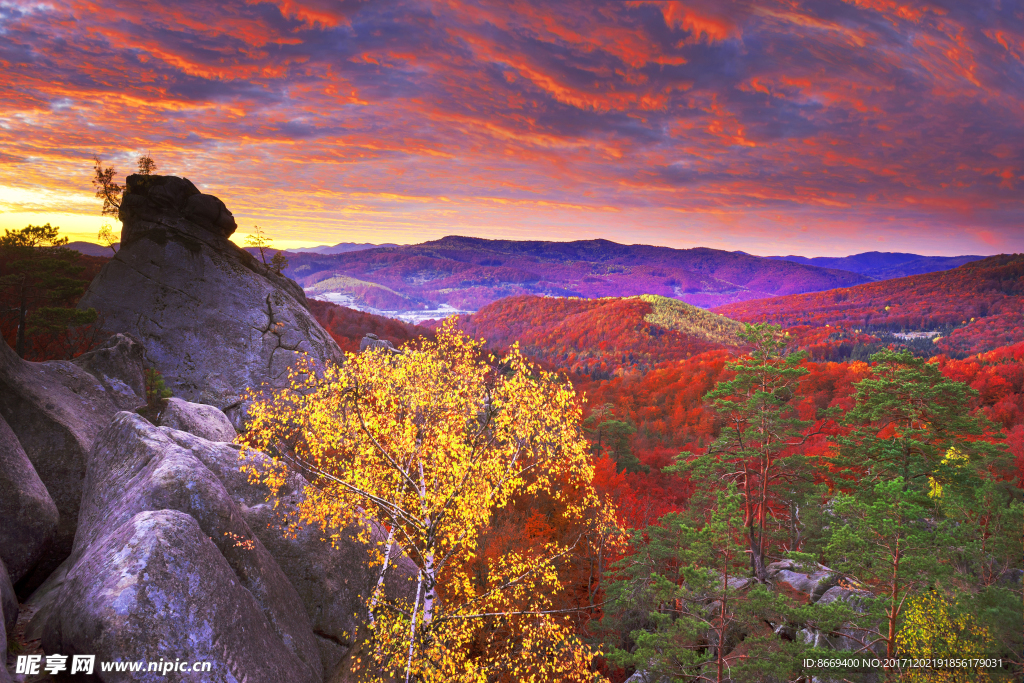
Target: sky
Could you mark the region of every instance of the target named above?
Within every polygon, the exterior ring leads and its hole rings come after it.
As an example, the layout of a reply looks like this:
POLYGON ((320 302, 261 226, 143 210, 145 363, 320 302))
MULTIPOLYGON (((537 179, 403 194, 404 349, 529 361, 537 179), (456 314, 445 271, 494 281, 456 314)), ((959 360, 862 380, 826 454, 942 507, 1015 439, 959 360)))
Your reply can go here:
POLYGON ((220 196, 238 220, 240 238, 258 224, 280 246, 367 242, 416 243, 452 234, 509 239, 604 239, 679 247, 705 246, 761 254, 843 255, 874 250, 944 255, 1024 252, 1024 0, 768 0, 764 1, 436 0, 103 1, 0 2, 0 229, 50 222, 74 239, 93 239, 103 220, 90 183, 95 158, 125 174, 148 152, 162 173, 187 176, 203 191, 220 196))

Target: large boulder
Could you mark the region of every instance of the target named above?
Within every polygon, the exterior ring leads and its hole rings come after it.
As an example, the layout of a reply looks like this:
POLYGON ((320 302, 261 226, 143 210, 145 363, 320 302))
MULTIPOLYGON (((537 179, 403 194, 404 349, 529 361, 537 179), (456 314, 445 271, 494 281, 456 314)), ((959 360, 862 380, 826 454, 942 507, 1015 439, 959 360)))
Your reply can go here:
MULTIPOLYGON (((380 569, 370 565, 370 549, 353 538, 352 530, 342 530, 332 539, 325 539, 326 534, 317 526, 299 525, 288 535, 279 531, 285 524, 295 524, 296 520, 286 517, 280 510, 294 510, 303 495, 301 486, 293 483, 290 492, 282 492, 277 509, 270 502, 247 507, 244 511, 250 526, 279 564, 301 597, 320 645, 325 673, 329 682, 343 663, 342 658, 357 652, 366 634, 366 601, 375 587, 380 569)), ((415 594, 415 565, 393 547, 384 587, 384 595, 392 601, 402 598, 411 601, 415 594)), ((374 528, 371 542, 384 542, 387 538, 379 528, 374 528)))
MULTIPOLYGON (((305 494, 306 481, 297 475, 290 475, 275 501, 268 501, 269 489, 249 483, 248 475, 239 471, 239 446, 225 443, 214 443, 182 431, 163 429, 169 438, 192 455, 217 476, 239 508, 249 527, 274 559, 298 594, 316 636, 328 681, 344 656, 351 656, 365 634, 366 598, 376 585, 379 569, 370 565, 371 549, 356 541, 352 530, 339 530, 331 541, 319 527, 298 524, 290 512, 295 510, 305 494)), ((413 581, 415 566, 394 549, 384 587, 386 596, 393 601, 402 597, 411 600, 415 592, 413 581)), ((373 527, 373 543, 387 540, 378 527, 373 527)), ((257 465, 265 456, 252 452, 247 460, 257 465)))
POLYGON ((97 378, 106 390, 112 401, 122 410, 135 410, 145 399, 145 386, 143 356, 143 348, 137 341, 126 335, 118 333, 114 335, 98 348, 77 358, 73 362, 97 378))
POLYGON ((402 352, 394 346, 389 340, 381 340, 376 334, 368 333, 360 340, 359 352, 362 353, 368 350, 383 350, 389 353, 395 354, 399 354, 402 352))
MULTIPOLYGON (((0 559, 0 632, 12 636, 19 612, 19 603, 14 591, 12 583, 4 562, 0 559)), ((5 647, 0 650, 0 655, 5 655, 7 651, 5 647)), ((0 669, 4 662, 0 661, 0 669)))
MULTIPOLYGON (((168 428, 156 428, 138 414, 123 412, 98 436, 88 464, 78 528, 66 578, 48 607, 42 628, 44 646, 50 652, 85 647, 97 633, 74 626, 80 618, 94 623, 98 629, 114 628, 103 609, 118 610, 117 604, 68 612, 63 606, 88 600, 95 589, 106 595, 114 578, 94 577, 95 572, 116 572, 145 567, 151 561, 142 555, 111 559, 106 549, 114 538, 137 532, 122 530, 142 513, 174 510, 190 516, 204 539, 211 540, 219 559, 215 561, 208 549, 192 548, 205 557, 189 581, 218 582, 204 571, 222 574, 222 568, 231 573, 230 584, 244 590, 257 613, 248 615, 236 628, 260 633, 263 640, 273 635, 276 649, 286 651, 294 668, 289 680, 314 681, 323 677, 319 649, 300 599, 270 554, 256 538, 217 474, 239 475, 236 450, 226 446, 227 454, 205 440, 168 428), (213 459, 214 471, 182 442, 194 444, 207 460, 213 459), (68 628, 76 635, 68 640, 68 628)), ((158 583, 168 577, 159 572, 178 572, 176 581, 187 575, 181 566, 159 566, 157 574, 132 574, 130 583, 152 597, 166 590, 184 590, 188 585, 165 587, 158 583)), ((183 622, 176 626, 141 621, 131 626, 168 632, 168 641, 204 637, 202 632, 176 632, 173 628, 199 628, 199 622, 183 622)), ((156 610, 144 618, 158 621, 173 615, 156 610)), ((182 605, 192 605, 193 598, 185 591, 182 605)), ((167 562, 178 562, 178 555, 165 555, 167 562)), ((115 603, 122 598, 112 595, 103 598, 115 603)), ((171 536, 185 532, 177 524, 171 536)), ((172 649, 160 654, 179 657, 172 649)), ((217 599, 234 601, 226 594, 217 599)), ((128 648, 128 642, 115 641, 128 648)), ((218 609, 231 610, 227 604, 218 609)))
POLYGON ((214 406, 193 403, 177 398, 171 398, 166 400, 158 418, 157 425, 164 426, 177 430, 184 431, 210 441, 221 442, 232 442, 238 434, 224 412, 214 406))
MULTIPOLYGON (((804 641, 809 643, 816 647, 820 647, 843 651, 860 651, 871 638, 866 630, 857 628, 851 624, 844 624, 837 631, 830 633, 824 633, 814 630, 803 630, 800 634, 804 641)), ((867 591, 839 586, 833 586, 824 593, 816 604, 825 605, 838 601, 845 602, 854 612, 863 613, 867 611, 867 602, 874 598, 873 594, 867 591)), ((885 651, 884 643, 879 642, 869 649, 876 655, 882 655, 885 651)), ((863 654, 870 656, 867 652, 863 654)))
POLYGON ((45 549, 37 564, 19 580, 18 593, 26 594, 39 585, 70 554, 76 529, 87 455, 95 438, 119 410, 141 406, 145 401, 129 391, 142 372, 140 351, 136 342, 121 335, 116 335, 100 349, 83 355, 73 361, 28 362, 18 357, 4 341, 0 339, 0 414, 9 425, 57 508, 59 519, 52 541, 45 549))
POLYGON ((841 576, 825 566, 815 563, 805 566, 791 560, 785 560, 769 564, 766 569, 768 583, 778 592, 786 594, 798 603, 815 603, 831 588, 839 583, 841 576))
POLYGON ((11 683, 11 679, 6 666, 9 634, 13 634, 14 627, 18 614, 18 601, 14 594, 14 590, 6 569, 2 560, 0 560, 0 683, 11 683))
POLYGON ((6 567, 12 581, 16 582, 28 572, 40 557, 53 535, 59 520, 57 508, 13 432, 5 420, 0 416, 0 521, 0 560, 6 567))
MULTIPOLYGON (((250 683, 310 682, 319 680, 273 628, 255 596, 245 587, 220 550, 193 516, 177 510, 152 510, 137 513, 91 544, 68 574, 55 602, 43 640, 44 651, 66 655, 94 654, 99 661, 208 662, 212 669, 200 675, 172 674, 169 680, 200 680, 221 683, 246 681, 250 683)), ((101 674, 107 682, 164 680, 164 676, 126 672, 101 674)))
POLYGON ((130 334, 144 343, 147 361, 160 371, 173 394, 189 401, 212 405, 227 412, 237 427, 244 421, 241 393, 266 383, 278 388, 288 382, 287 371, 303 352, 316 361, 341 361, 342 353, 328 333, 324 331, 309 312, 302 289, 292 280, 277 274, 228 239, 236 227, 230 213, 216 197, 201 194, 188 180, 171 176, 134 176, 129 176, 119 215, 124 224, 120 251, 102 269, 81 300, 80 307, 97 309, 109 329, 130 334))

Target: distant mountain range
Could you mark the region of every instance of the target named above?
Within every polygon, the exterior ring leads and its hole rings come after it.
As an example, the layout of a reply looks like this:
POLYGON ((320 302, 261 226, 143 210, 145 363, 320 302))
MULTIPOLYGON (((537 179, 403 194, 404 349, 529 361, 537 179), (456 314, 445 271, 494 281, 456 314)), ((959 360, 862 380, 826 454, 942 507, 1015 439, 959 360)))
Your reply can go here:
MULTIPOLYGON (((419 319, 441 317, 454 310, 474 311, 505 297, 523 295, 596 297, 620 297, 650 294, 669 297, 707 308, 748 301, 846 288, 869 282, 948 270, 986 258, 974 255, 938 257, 904 253, 868 252, 840 258, 789 256, 760 257, 737 251, 730 252, 706 248, 680 249, 642 245, 624 245, 604 240, 562 242, 493 240, 451 236, 417 245, 352 243, 288 250, 290 265, 284 273, 298 281, 310 296, 375 313, 419 319)), ((75 242, 68 245, 87 255, 112 256, 110 248, 87 242, 75 242)), ((764 309, 755 305, 742 308, 744 317, 764 309)))
POLYGON ((883 280, 953 269, 970 262, 981 260, 985 256, 975 255, 968 255, 948 257, 924 256, 910 253, 884 252, 872 251, 845 257, 819 257, 809 258, 801 256, 770 256, 765 258, 776 260, 783 260, 826 268, 839 269, 861 274, 874 280, 883 280))
POLYGON ((345 253, 381 247, 395 247, 399 245, 389 243, 379 244, 342 242, 332 246, 324 245, 287 249, 287 253, 305 253, 334 254, 345 253))
MULTIPOLYGON (((288 253, 305 253, 336 254, 382 247, 394 247, 399 245, 388 243, 382 244, 360 243, 341 243, 331 246, 325 245, 313 247, 297 248, 284 250, 288 253)), ((92 256, 112 256, 113 252, 108 246, 82 241, 70 242, 67 246, 84 254, 92 256)), ((251 252, 258 250, 250 248, 245 249, 251 252)), ((115 248, 119 248, 119 243, 115 243, 115 248)))
MULTIPOLYGON (((81 241, 69 242, 67 247, 89 256, 101 256, 110 257, 114 255, 114 251, 109 247, 89 242, 81 241)), ((114 244, 115 249, 119 248, 119 243, 114 244)))
POLYGON ((452 236, 418 245, 382 247, 332 255, 313 253, 291 254, 286 274, 299 282, 310 296, 326 298, 359 308, 396 311, 414 311, 449 306, 462 310, 477 310, 491 302, 514 295, 571 296, 586 298, 651 294, 674 298, 702 307, 752 299, 850 286, 871 280, 856 273, 706 248, 682 249, 641 245, 624 245, 604 240, 561 242, 491 240, 469 237, 452 236))

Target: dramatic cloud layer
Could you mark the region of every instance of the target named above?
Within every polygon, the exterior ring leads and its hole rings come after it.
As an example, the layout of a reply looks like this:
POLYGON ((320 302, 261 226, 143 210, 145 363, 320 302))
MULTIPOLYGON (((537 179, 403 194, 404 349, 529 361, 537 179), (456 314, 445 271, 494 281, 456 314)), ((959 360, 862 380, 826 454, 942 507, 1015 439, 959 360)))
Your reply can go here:
POLYGON ((0 1, 0 220, 9 223, 47 215, 99 213, 88 182, 93 155, 125 172, 141 152, 150 152, 163 172, 182 174, 226 200, 245 230, 257 222, 280 240, 416 242, 448 234, 547 239, 595 237, 681 246, 706 245, 764 253, 840 254, 872 249, 946 253, 1024 252, 1024 4, 1002 0, 787 0, 750 1, 449 0, 445 1, 276 0, 227 3, 69 0, 52 4, 0 1))

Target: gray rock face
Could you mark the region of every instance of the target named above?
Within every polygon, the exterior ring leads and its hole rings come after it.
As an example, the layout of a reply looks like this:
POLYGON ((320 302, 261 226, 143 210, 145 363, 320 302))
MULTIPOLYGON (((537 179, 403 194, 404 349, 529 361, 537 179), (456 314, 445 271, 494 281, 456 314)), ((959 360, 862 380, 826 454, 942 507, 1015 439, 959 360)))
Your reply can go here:
MULTIPOLYGON (((245 514, 250 526, 277 561, 301 597, 316 635, 323 640, 324 669, 329 678, 348 648, 358 645, 362 636, 361 625, 366 623, 366 599, 375 587, 379 568, 369 566, 369 549, 351 538, 350 534, 342 533, 333 546, 330 542, 322 540, 323 532, 317 527, 300 528, 294 537, 286 537, 278 531, 283 521, 270 504, 263 503, 246 509, 245 514)), ((392 600, 402 597, 411 600, 415 593, 415 567, 409 560, 395 553, 392 557, 385 583, 385 595, 392 600)), ((281 496, 284 509, 293 509, 301 497, 301 492, 281 496)), ((383 533, 375 533, 375 540, 387 540, 383 533)))
POLYGON ((145 385, 142 347, 137 341, 123 334, 115 334, 100 347, 77 358, 73 362, 97 378, 104 387, 115 404, 122 410, 134 410, 145 402, 145 385))
POLYGON ((14 590, 4 564, 0 560, 0 623, 2 627, 0 631, 0 683, 11 683, 11 679, 6 666, 6 662, 8 647, 8 634, 13 633, 14 626, 18 615, 18 602, 14 594, 14 590))
POLYGON ((69 572, 60 595, 56 599, 43 640, 44 651, 65 654, 95 654, 98 660, 143 661, 152 662, 181 660, 210 662, 211 670, 198 676, 190 674, 124 673, 104 674, 103 681, 156 682, 170 680, 199 680, 217 682, 279 683, 283 681, 320 681, 282 640, 265 617, 256 597, 244 587, 224 556, 191 515, 175 510, 141 511, 93 543, 69 572))
POLYGON ((40 584, 70 553, 76 529, 87 455, 95 438, 121 408, 142 405, 143 401, 139 396, 133 401, 129 394, 111 392, 103 383, 113 386, 115 379, 128 388, 136 375, 141 376, 141 366, 134 366, 138 359, 130 340, 115 338, 104 348, 84 355, 73 361, 28 362, 21 359, 0 339, 0 414, 12 429, 59 512, 59 520, 52 541, 34 567, 19 580, 19 591, 29 592, 40 584), (121 370, 114 370, 119 364, 127 375, 118 377, 121 370), (106 378, 101 380, 93 372, 106 378))
POLYGON ((827 567, 810 573, 804 573, 787 570, 782 570, 771 579, 775 590, 787 593, 800 603, 817 602, 824 593, 838 582, 839 577, 827 569, 827 567))
MULTIPOLYGON (((865 643, 872 639, 863 631, 855 628, 849 624, 845 624, 835 633, 826 634, 815 631, 802 631, 805 640, 818 647, 824 647, 844 651, 857 651, 862 649, 865 643)), ((826 591, 818 601, 818 604, 825 605, 837 601, 844 601, 856 612, 862 613, 866 610, 865 602, 874 596, 867 591, 834 586, 826 591)), ((885 643, 876 643, 870 650, 876 655, 883 655, 885 651, 885 643)))
POLYGON ((369 349, 373 350, 380 349, 395 354, 402 353, 388 340, 381 340, 376 334, 368 333, 360 340, 359 352, 361 353, 369 349))
MULTIPOLYGON (((233 627, 238 630, 267 630, 276 640, 277 648, 289 652, 294 669, 289 680, 319 680, 322 675, 319 648, 298 595, 269 553, 254 535, 217 474, 203 462, 213 460, 214 471, 239 476, 237 450, 225 444, 216 444, 167 428, 156 428, 138 415, 122 411, 98 437, 89 459, 76 538, 68 573, 49 609, 43 627, 43 642, 64 641, 69 618, 62 605, 84 600, 95 580, 92 571, 120 571, 130 566, 104 559, 96 566, 88 564, 107 551, 97 551, 142 513, 174 510, 188 515, 221 558, 218 563, 207 557, 195 575, 197 581, 214 581, 204 571, 221 572, 212 565, 221 564, 231 573, 230 584, 248 593, 248 602, 259 611, 233 627)), ((149 575, 137 574, 130 580, 139 590, 153 596, 165 590, 149 575)), ((90 607, 76 616, 107 624, 108 617, 89 613, 90 607)), ((136 626, 159 630, 173 627, 140 621, 136 626)), ((179 566, 167 565, 165 571, 185 571, 179 566)), ((167 616, 155 611, 149 618, 160 620, 167 616)), ((186 592, 181 598, 191 605, 192 597, 186 592)), ((130 561, 148 563, 149 559, 138 557, 130 561)), ((230 599, 225 595, 216 599, 220 603, 230 599)), ((164 656, 182 656, 169 650, 164 656)), ((226 604, 210 609, 230 609, 226 604)))
POLYGON ((234 428, 224 412, 214 406, 192 403, 176 398, 170 398, 166 402, 157 422, 158 426, 163 426, 186 432, 207 440, 217 442, 228 442, 233 441, 237 434, 234 428))
MULTIPOLYGON (((285 517, 283 511, 293 510, 302 499, 305 481, 294 474, 280 493, 278 510, 267 500, 268 488, 250 485, 247 474, 239 472, 239 447, 232 444, 211 442, 185 432, 160 428, 168 437, 198 460, 218 478, 260 543, 271 555, 299 596, 319 645, 325 673, 328 678, 357 639, 360 624, 365 622, 365 598, 375 585, 378 570, 369 566, 369 550, 344 532, 333 546, 322 538, 324 534, 317 528, 300 528, 293 537, 284 535, 280 529, 296 520, 285 517)), ((400 597, 412 598, 415 590, 412 580, 416 569, 406 558, 393 557, 385 584, 385 594, 392 599, 400 597)), ((383 535, 377 532, 376 537, 383 540, 383 535)))
POLYGON ((120 215, 124 224, 121 249, 93 281, 79 304, 83 308, 93 307, 102 314, 108 328, 130 334, 143 343, 147 360, 159 370, 174 395, 194 402, 213 405, 227 412, 237 426, 240 422, 240 395, 248 388, 256 388, 265 382, 280 388, 287 380, 287 370, 302 353, 308 353, 314 361, 342 361, 341 349, 308 312, 304 295, 297 283, 276 274, 227 239, 234 230, 234 220, 216 197, 201 194, 188 180, 168 176, 129 176, 120 215))
POLYGON ((59 519, 57 508, 13 432, 4 419, 0 416, 0 521, 0 563, 5 564, 12 581, 16 582, 29 571, 39 558, 52 537, 59 519))
MULTIPOLYGON (((4 563, 0 560, 0 622, 2 634, 13 634, 19 611, 19 603, 14 591, 11 579, 4 563)), ((6 655, 6 646, 0 649, 2 655, 6 655)), ((0 668, 3 668, 3 661, 0 661, 0 668)))
POLYGON ((811 566, 803 566, 791 560, 784 560, 779 562, 771 563, 766 567, 768 582, 775 590, 787 594, 799 603, 815 603, 823 596, 826 591, 836 585, 841 577, 830 569, 814 562, 811 566))

